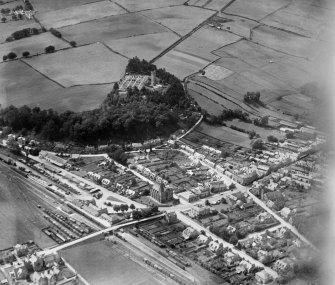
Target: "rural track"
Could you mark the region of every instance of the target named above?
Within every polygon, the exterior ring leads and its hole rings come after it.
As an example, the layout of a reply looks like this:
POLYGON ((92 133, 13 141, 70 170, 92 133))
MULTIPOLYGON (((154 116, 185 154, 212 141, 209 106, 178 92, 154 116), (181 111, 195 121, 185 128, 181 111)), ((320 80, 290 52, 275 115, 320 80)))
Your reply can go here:
POLYGON ((153 63, 157 60, 162 57, 177 46, 182 42, 188 38, 198 30, 210 19, 218 14, 218 12, 215 12, 215 13, 206 19, 202 22, 196 27, 191 30, 190 32, 183 36, 178 40, 158 55, 151 60, 150 59, 150 63, 153 63))

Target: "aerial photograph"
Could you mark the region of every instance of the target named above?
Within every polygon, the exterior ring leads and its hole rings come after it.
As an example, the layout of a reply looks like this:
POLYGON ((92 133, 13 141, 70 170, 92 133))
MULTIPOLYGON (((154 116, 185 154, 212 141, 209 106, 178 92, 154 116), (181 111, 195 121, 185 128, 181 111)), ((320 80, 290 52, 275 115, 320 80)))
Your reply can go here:
POLYGON ((333 106, 335 87, 335 0, 317 0, 0 0, 0 285, 280 285, 335 285, 335 199, 333 178, 335 157, 334 134, 330 131, 335 122, 333 106))

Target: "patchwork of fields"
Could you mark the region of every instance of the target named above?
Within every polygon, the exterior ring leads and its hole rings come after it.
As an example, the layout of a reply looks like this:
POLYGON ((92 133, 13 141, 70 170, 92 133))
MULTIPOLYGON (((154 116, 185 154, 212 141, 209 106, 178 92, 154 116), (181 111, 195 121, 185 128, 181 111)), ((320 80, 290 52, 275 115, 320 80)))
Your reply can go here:
MULTIPOLYGON (((330 30, 328 24, 333 15, 321 1, 284 0, 189 0, 185 6, 183 0, 118 0, 114 1, 72 0, 31 0, 35 12, 34 19, 13 20, 6 16, 6 22, 0 24, 5 32, 0 34, 0 52, 4 55, 14 51, 19 59, 0 63, 1 80, 0 99, 2 106, 28 104, 54 108, 58 110, 70 109, 75 111, 96 108, 107 94, 111 85, 122 77, 128 59, 136 56, 150 61, 154 59, 157 66, 164 68, 182 79, 192 77, 187 89, 197 102, 211 114, 220 114, 223 109, 240 108, 254 116, 270 115, 282 119, 290 119, 290 115, 306 112, 313 108, 313 100, 300 93, 301 86, 314 80, 318 71, 314 65, 320 61, 321 54, 327 54, 327 47, 324 43, 329 40, 330 30), (10 42, 4 42, 12 33, 25 28, 47 29, 47 32, 10 42), (266 108, 249 106, 243 102, 243 94, 250 91, 261 91, 261 101, 267 104, 266 108), (59 38, 48 32, 50 28, 57 29, 63 37, 59 38), (51 44, 57 52, 45 54, 45 48, 51 44), (23 51, 28 51, 32 57, 22 58, 23 51)), ((4 1, 0 8, 13 8, 21 3, 20 1, 4 1)))

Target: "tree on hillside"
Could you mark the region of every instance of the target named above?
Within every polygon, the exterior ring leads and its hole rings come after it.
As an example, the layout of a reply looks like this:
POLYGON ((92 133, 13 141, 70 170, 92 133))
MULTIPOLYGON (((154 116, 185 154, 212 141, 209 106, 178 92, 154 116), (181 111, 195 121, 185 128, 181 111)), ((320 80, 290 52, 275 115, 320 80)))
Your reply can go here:
POLYGON ((2 17, 1 20, 2 23, 5 23, 7 21, 6 17, 2 17))
POLYGON ((22 54, 22 56, 26 58, 30 56, 30 52, 28 51, 24 51, 22 54))
POLYGON ((17 57, 16 53, 12 52, 11 52, 7 55, 8 59, 12 60, 16 58, 17 58, 17 57))
POLYGON ((73 47, 76 47, 77 43, 74 41, 70 41, 70 45, 73 47))
POLYGON ((252 142, 251 141, 251 145, 252 149, 263 149, 263 143, 262 139, 258 138, 260 139, 257 139, 252 142))
POLYGON ((3 56, 3 61, 6 61, 8 58, 8 56, 6 55, 3 56))
POLYGON ((55 52, 55 47, 51 45, 50 45, 46 47, 45 50, 46 53, 51 53, 55 52))
POLYGON ((130 204, 129 208, 132 210, 134 210, 136 207, 135 208, 134 204, 130 204))

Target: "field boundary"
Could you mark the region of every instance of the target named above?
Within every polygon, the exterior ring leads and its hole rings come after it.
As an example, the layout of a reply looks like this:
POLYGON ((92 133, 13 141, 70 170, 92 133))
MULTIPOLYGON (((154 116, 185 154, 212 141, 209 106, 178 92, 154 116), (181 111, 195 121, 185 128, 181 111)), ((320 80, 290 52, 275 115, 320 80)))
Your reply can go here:
POLYGON ((188 38, 203 26, 205 22, 206 22, 210 19, 218 14, 218 12, 215 12, 214 14, 210 16, 202 22, 197 26, 190 31, 190 32, 183 36, 178 40, 174 43, 168 47, 158 55, 151 60, 150 63, 154 63, 154 62, 162 57, 177 46, 182 42, 188 38))
POLYGON ((17 59, 22 62, 28 66, 32 69, 40 74, 47 79, 53 82, 62 88, 66 89, 67 87, 64 86, 58 82, 52 79, 43 73, 36 69, 31 65, 22 59, 17 59))

